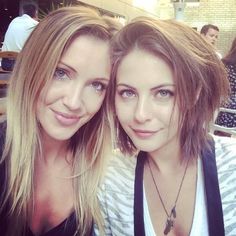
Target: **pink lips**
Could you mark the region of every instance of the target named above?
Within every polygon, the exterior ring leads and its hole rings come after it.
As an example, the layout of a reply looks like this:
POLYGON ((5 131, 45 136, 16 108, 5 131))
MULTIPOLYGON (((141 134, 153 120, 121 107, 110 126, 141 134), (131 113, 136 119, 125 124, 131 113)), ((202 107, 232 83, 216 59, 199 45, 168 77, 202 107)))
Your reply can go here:
POLYGON ((78 122, 80 118, 78 116, 74 115, 72 115, 68 114, 55 111, 54 110, 55 117, 60 124, 64 126, 68 126, 73 125, 78 122))
POLYGON ((160 130, 154 131, 143 130, 137 129, 132 129, 133 131, 136 135, 137 137, 138 135, 138 137, 143 139, 148 138, 152 136, 158 132, 160 130))

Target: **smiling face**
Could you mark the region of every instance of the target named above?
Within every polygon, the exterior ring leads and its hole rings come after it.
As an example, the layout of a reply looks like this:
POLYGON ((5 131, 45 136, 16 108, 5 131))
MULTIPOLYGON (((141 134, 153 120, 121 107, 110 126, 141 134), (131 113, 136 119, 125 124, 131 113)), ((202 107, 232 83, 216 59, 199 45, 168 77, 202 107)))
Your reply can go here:
POLYGON ((54 76, 49 85, 49 87, 41 92, 37 106, 37 118, 43 129, 43 133, 55 140, 68 140, 85 124, 97 113, 101 106, 105 96, 105 92, 109 81, 110 66, 109 53, 109 46, 108 42, 97 39, 90 36, 80 36, 74 40, 62 56, 55 71, 54 76))
POLYGON ((162 148, 172 144, 176 146, 179 142, 178 133, 178 121, 179 113, 177 103, 175 106, 175 83, 174 85, 172 70, 164 60, 143 50, 135 49, 125 56, 118 68, 116 80, 117 84, 115 102, 117 116, 121 125, 136 147, 141 150, 151 153, 157 151, 162 148))

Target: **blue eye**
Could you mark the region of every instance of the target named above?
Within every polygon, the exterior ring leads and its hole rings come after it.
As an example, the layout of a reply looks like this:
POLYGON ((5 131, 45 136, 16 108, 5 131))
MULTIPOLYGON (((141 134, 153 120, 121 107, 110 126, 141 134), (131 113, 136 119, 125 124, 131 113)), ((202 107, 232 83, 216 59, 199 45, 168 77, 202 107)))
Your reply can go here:
POLYGON ((159 98, 164 99, 169 98, 174 96, 174 92, 166 89, 161 89, 160 91, 159 89, 155 95, 158 99, 159 98))
POLYGON ((61 68, 56 68, 55 72, 54 73, 54 78, 58 80, 64 80, 69 79, 69 77, 67 73, 68 72, 61 68))
POLYGON ((106 85, 100 82, 96 81, 94 82, 92 82, 92 87, 98 92, 102 92, 106 89, 106 85))
POLYGON ((126 98, 131 98, 135 97, 135 93, 131 90, 125 89, 126 90, 121 90, 119 93, 121 97, 126 98))

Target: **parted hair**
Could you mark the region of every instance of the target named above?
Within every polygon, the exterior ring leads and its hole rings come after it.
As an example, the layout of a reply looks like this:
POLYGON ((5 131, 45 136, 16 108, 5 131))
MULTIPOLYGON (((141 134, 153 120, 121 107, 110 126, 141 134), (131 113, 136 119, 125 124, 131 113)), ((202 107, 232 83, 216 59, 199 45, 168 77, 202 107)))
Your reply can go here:
POLYGON ((145 51, 155 56, 160 57, 169 65, 173 72, 173 77, 175 85, 175 105, 179 106, 180 114, 178 127, 180 139, 181 150, 184 156, 196 157, 204 146, 207 146, 208 140, 208 127, 213 118, 214 113, 220 104, 222 99, 227 95, 228 84, 226 72, 223 64, 218 58, 213 49, 205 43, 204 39, 193 29, 182 23, 172 20, 160 20, 147 17, 139 17, 124 27, 116 34, 111 43, 112 65, 110 88, 107 95, 107 103, 110 115, 109 119, 115 128, 112 132, 117 138, 116 144, 123 152, 131 154, 136 150, 135 146, 120 125, 115 114, 116 77, 118 68, 125 56, 135 48, 145 51))
MULTIPOLYGON (((11 79, 8 91, 7 108, 7 126, 5 146, 1 162, 5 162, 7 177, 4 198, 1 203, 1 212, 6 206, 10 206, 8 222, 9 222, 8 235, 23 235, 29 217, 30 207, 32 207, 34 194, 33 189, 34 163, 37 156, 42 156, 42 152, 40 134, 40 125, 37 121, 36 110, 38 99, 41 91, 47 87, 52 78, 58 63, 62 55, 67 49, 74 39, 82 35, 86 35, 109 42, 114 31, 114 27, 111 22, 107 22, 99 13, 94 10, 83 7, 65 7, 57 10, 46 16, 36 27, 28 39, 23 49, 18 56, 11 79)), ((73 176, 74 198, 77 227, 76 235, 88 235, 94 220, 100 226, 102 225, 99 207, 97 202, 96 193, 100 177, 102 176, 104 165, 106 161, 105 154, 106 150, 105 139, 109 141, 107 129, 107 123, 105 104, 103 104, 99 111, 93 118, 77 131, 77 133, 71 138, 70 145, 73 155, 73 176)))

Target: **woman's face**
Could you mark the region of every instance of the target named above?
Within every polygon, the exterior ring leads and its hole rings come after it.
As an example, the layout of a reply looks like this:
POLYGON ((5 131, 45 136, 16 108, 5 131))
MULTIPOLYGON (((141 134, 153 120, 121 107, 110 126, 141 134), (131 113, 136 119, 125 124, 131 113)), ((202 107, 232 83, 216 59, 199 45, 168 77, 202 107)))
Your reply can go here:
POLYGON ((153 55, 143 50, 135 49, 125 56, 118 68, 117 75, 117 83, 115 100, 116 112, 121 125, 136 147, 140 150, 148 152, 154 152, 164 147, 170 147, 171 144, 178 145, 178 120, 179 112, 178 107, 175 103, 175 84, 173 78, 172 70, 166 62, 159 57, 153 55))
POLYGON ((109 43, 89 36, 80 36, 73 41, 66 52, 62 56, 56 69, 52 80, 49 85, 49 87, 41 92, 37 106, 37 118, 41 125, 45 133, 53 139, 58 140, 68 140, 86 123, 96 114, 102 105, 109 80, 110 67, 109 52, 109 43))

